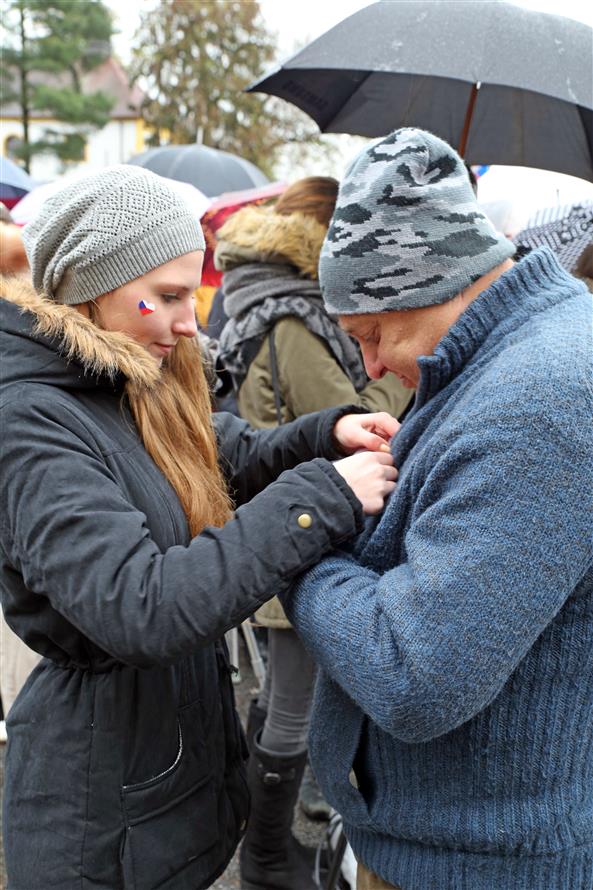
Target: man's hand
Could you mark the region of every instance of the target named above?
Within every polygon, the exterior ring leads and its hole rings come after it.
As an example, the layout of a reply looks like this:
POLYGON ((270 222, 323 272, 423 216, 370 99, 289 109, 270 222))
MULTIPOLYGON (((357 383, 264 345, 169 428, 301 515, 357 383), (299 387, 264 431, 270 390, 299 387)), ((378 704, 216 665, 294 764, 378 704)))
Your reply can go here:
POLYGON ((389 452, 389 441, 400 428, 399 422, 386 412, 379 412, 367 414, 351 414, 341 417, 334 426, 333 434, 339 446, 345 454, 353 454, 359 450, 389 452))
POLYGON ((365 514, 372 515, 379 513, 383 508, 385 499, 395 488, 398 472, 394 465, 392 456, 388 453, 374 453, 367 451, 343 459, 333 463, 336 469, 345 480, 361 503, 365 514))

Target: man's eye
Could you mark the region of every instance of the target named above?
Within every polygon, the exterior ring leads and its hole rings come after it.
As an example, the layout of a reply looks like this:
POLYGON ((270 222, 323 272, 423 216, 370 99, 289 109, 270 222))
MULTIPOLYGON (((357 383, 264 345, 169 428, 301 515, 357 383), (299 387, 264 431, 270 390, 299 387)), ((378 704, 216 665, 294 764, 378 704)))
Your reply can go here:
POLYGON ((165 303, 170 303, 176 301, 178 298, 178 294, 174 293, 163 293, 159 296, 164 300, 165 303))

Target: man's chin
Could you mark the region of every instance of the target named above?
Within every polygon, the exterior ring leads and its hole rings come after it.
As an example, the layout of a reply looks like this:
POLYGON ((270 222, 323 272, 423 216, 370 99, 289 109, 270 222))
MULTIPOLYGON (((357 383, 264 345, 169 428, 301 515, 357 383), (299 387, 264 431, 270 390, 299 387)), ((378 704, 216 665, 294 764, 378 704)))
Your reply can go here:
POLYGON ((397 377, 405 388, 414 389, 416 388, 416 383, 411 380, 405 376, 395 371, 391 372, 397 377))

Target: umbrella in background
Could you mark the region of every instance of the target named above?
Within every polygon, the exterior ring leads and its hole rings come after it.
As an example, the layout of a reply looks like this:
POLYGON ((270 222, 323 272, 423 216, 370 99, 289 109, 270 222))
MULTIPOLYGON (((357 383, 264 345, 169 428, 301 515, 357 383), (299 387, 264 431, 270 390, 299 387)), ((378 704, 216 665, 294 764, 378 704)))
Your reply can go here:
POLYGON ((128 163, 142 166, 168 178, 190 183, 199 189, 207 196, 213 197, 226 192, 243 190, 266 185, 270 181, 255 165, 233 154, 197 144, 192 145, 172 145, 154 148, 131 158, 128 163))
MULTIPOLYGON (((35 218, 46 200, 72 182, 89 175, 92 171, 81 169, 35 188, 19 202, 12 212, 13 221, 20 225, 27 224, 35 218)), ((211 199, 196 188, 188 183, 169 180, 169 184, 185 201, 198 219, 205 213, 212 203, 211 199)))
POLYGON ((6 157, 0 157, 0 200, 9 210, 24 196, 34 188, 34 182, 26 171, 6 157))
POLYGON ((469 163, 526 166, 556 171, 593 181, 593 28, 565 17, 536 12, 496 0, 381 0, 350 16, 248 89, 285 98, 313 117, 322 131, 378 137, 405 125, 428 129, 452 144, 469 163))
POLYGON ((540 211, 528 222, 528 226, 517 234, 514 240, 517 246, 532 249, 542 246, 548 246, 556 255, 561 265, 571 273, 574 269, 581 254, 589 244, 593 244, 593 201, 585 201, 567 207, 547 208, 540 211))
POLYGON ((224 223, 228 217, 247 204, 260 204, 279 196, 286 188, 286 184, 279 182, 275 182, 262 187, 242 191, 226 193, 213 200, 210 206, 202 218, 201 222, 206 242, 206 251, 201 284, 217 287, 221 284, 221 273, 216 270, 213 263, 213 254, 216 247, 216 232, 224 223))

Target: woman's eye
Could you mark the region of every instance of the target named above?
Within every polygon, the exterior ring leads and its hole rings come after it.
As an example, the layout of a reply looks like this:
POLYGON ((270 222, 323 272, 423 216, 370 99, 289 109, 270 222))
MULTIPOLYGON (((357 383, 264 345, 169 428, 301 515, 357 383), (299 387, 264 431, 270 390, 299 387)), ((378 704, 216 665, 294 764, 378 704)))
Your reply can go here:
POLYGON ((162 292, 161 297, 165 303, 170 303, 176 301, 178 298, 178 294, 174 293, 163 293, 162 292))

